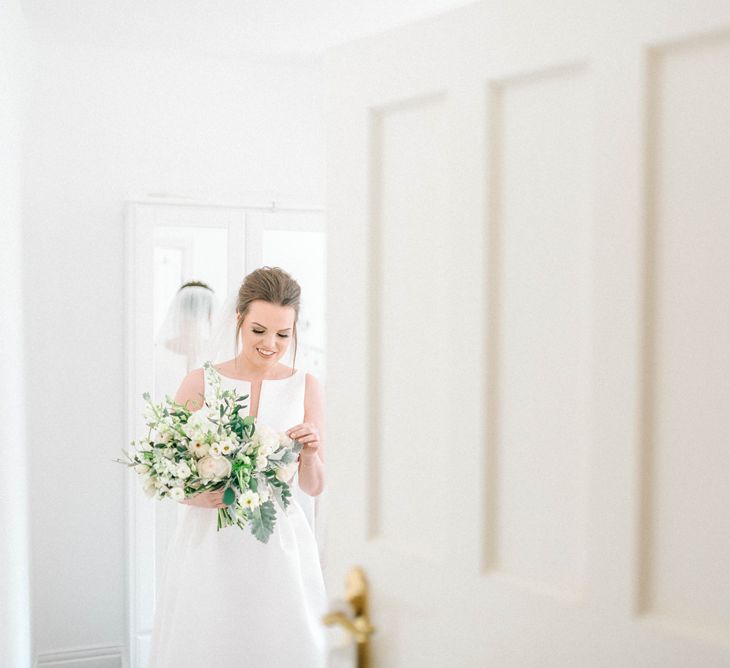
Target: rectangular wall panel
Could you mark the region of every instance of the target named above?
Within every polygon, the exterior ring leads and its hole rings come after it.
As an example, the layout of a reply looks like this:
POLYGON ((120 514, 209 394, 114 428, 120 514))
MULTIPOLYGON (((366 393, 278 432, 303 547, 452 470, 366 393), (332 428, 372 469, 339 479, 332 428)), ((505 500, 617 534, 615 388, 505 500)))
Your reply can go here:
POLYGON ((589 479, 592 331, 591 326, 592 250, 592 102, 589 70, 579 64, 492 83, 489 124, 491 184, 490 253, 488 278, 493 307, 490 355, 492 406, 489 447, 493 463, 489 497, 495 507, 487 509, 490 519, 487 567, 562 597, 578 597, 585 579, 589 479))
POLYGON ((459 349, 459 323, 449 322, 445 314, 451 286, 444 278, 448 276, 448 236, 454 232, 449 223, 449 161, 447 97, 438 94, 409 100, 373 112, 371 127, 372 226, 373 230, 369 280, 372 286, 370 346, 374 361, 374 440, 370 445, 370 536, 382 538, 395 548, 439 559, 445 556, 448 549, 441 530, 451 511, 453 482, 443 476, 449 461, 448 417, 444 413, 446 393, 450 391, 449 356, 470 353, 459 349))
POLYGON ((639 608, 643 611, 726 639, 730 633, 730 477, 730 162, 730 32, 655 49, 649 61, 648 158, 648 254, 643 471, 643 535, 639 608))

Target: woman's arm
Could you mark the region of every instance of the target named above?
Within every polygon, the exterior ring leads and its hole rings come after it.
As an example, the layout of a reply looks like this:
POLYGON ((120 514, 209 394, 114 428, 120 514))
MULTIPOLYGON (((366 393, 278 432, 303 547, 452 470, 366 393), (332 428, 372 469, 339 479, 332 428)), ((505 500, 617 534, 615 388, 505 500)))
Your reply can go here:
MULTIPOLYGON (((317 378, 308 372, 305 378, 305 400, 304 423, 313 426, 312 433, 317 437, 315 441, 303 436, 304 446, 299 455, 299 466, 298 471, 300 488, 308 494, 314 496, 321 494, 324 489, 325 477, 324 471, 325 449, 324 437, 325 433, 325 417, 324 394, 322 387, 317 378)), ((297 428, 290 430, 296 439, 297 428)))

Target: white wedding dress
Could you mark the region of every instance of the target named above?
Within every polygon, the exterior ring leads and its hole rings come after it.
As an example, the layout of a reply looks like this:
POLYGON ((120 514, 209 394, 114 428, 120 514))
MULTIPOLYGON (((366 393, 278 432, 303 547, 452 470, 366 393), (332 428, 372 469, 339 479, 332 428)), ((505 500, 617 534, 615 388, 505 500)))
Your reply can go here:
MULTIPOLYGON (((277 515, 274 530, 267 543, 260 542, 246 529, 230 526, 217 531, 217 509, 178 503, 177 524, 167 552, 160 590, 155 609, 150 651, 150 668, 235 668, 323 668, 326 664, 326 635, 322 617, 326 612, 327 599, 314 528, 314 498, 301 490, 296 473, 291 482, 292 498, 286 512, 276 505, 277 515)), ((304 398, 305 372, 300 369, 285 379, 262 380, 256 422, 282 432, 304 421, 304 398)), ((220 375, 222 389, 236 389, 240 395, 250 395, 250 382, 220 375)), ((247 407, 241 413, 249 414, 250 396, 245 401, 247 407)), ((206 381, 206 397, 213 393, 206 381)))

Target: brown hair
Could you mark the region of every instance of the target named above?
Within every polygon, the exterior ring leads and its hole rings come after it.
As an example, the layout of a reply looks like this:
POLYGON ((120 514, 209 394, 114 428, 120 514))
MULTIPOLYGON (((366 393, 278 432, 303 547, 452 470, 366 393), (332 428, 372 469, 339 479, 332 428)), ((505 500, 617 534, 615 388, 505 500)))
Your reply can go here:
POLYGON ((255 300, 262 300, 277 305, 294 307, 295 317, 293 328, 294 351, 293 368, 295 368, 297 345, 297 322, 299 314, 301 289, 299 283, 288 273, 279 267, 264 266, 249 273, 245 278, 239 289, 236 310, 242 316, 238 321, 235 333, 235 356, 237 360, 239 349, 239 336, 243 321, 249 310, 251 302, 255 300))

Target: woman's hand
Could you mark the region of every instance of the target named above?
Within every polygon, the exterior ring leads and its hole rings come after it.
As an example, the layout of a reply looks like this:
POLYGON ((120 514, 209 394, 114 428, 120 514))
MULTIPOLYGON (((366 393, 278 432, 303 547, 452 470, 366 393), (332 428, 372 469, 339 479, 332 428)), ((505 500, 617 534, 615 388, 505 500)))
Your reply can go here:
POLYGON ((211 491, 198 493, 181 501, 181 503, 202 507, 211 508, 223 508, 227 507, 225 503, 223 503, 223 496, 225 489, 211 491))
POLYGON ((312 463, 315 459, 319 458, 320 438, 318 429, 316 425, 310 422, 305 422, 289 429, 286 433, 289 437, 304 444, 303 448, 299 451, 299 459, 304 464, 312 463))

